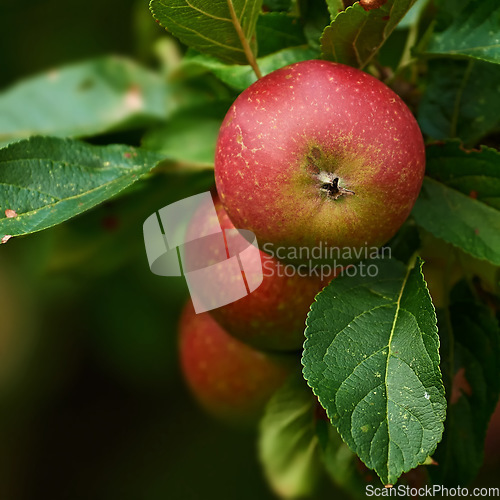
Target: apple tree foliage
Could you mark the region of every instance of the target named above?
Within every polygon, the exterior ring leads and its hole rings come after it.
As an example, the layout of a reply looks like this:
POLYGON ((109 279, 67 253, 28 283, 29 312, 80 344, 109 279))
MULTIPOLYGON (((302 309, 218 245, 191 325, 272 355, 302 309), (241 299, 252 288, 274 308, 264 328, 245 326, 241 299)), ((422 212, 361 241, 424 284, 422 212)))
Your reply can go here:
POLYGON ((500 8, 497 0, 390 0, 375 2, 332 0, 151 0, 152 17, 169 32, 158 37, 155 48, 159 62, 153 70, 131 60, 110 56, 58 68, 15 84, 0 94, 0 241, 4 242, 57 225, 109 199, 119 197, 123 204, 134 190, 153 193, 159 204, 158 178, 166 178, 172 200, 182 184, 185 197, 212 186, 215 139, 225 113, 238 93, 262 76, 293 62, 321 58, 350 65, 373 74, 399 93, 415 113, 427 144, 427 176, 411 217, 389 244, 394 259, 378 263, 380 274, 371 278, 342 276, 332 281, 317 297, 308 316, 303 354, 303 376, 294 377, 271 399, 260 426, 259 450, 264 470, 272 488, 285 499, 308 495, 325 470, 335 484, 355 497, 361 497, 368 482, 389 485, 413 481, 409 471, 417 467, 426 482, 464 486, 475 477, 481 465, 486 428, 500 394, 500 331, 498 327, 500 247, 500 8), (442 279, 436 285, 444 291, 445 302, 433 304, 426 282, 426 250, 420 237, 425 233, 445 243, 442 279), (455 284, 450 280, 451 265, 459 265, 461 280, 455 284), (142 135, 140 147, 127 140, 131 131, 142 135), (123 137, 122 145, 108 144, 113 137, 123 137))

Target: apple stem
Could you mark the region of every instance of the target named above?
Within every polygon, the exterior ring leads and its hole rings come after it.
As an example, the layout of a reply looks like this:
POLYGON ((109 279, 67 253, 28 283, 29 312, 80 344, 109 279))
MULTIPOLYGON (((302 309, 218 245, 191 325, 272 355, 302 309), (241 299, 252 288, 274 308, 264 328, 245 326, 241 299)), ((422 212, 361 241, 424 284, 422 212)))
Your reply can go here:
POLYGON ((262 74, 258 65, 257 61, 243 30, 240 22, 236 14, 233 4, 232 0, 227 0, 229 11, 235 28, 241 43, 247 59, 258 79, 262 78, 262 74))
POLYGON ((354 191, 339 186, 339 178, 330 173, 320 172, 316 176, 321 183, 321 191, 326 192, 328 196, 336 200, 340 197, 344 195, 355 195, 354 191))

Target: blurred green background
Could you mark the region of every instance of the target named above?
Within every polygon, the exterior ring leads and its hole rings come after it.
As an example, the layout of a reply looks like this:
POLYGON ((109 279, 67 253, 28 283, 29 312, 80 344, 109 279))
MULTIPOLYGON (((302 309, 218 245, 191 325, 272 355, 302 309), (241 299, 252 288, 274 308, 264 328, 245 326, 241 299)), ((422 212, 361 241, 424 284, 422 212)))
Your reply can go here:
MULTIPOLYGON (((139 182, 128 193, 62 225, 28 237, 16 238, 0 248, 0 500, 52 499, 188 500, 193 499, 272 499, 257 460, 255 433, 230 429, 205 416, 193 402, 178 372, 176 328, 179 312, 188 295, 183 278, 161 278, 150 274, 142 239, 142 222, 154 211, 170 202, 211 187, 213 173, 201 172, 190 176, 176 175, 157 179, 153 187, 139 182)), ((59 0, 0 0, 0 91, 24 77, 65 64, 109 53, 127 55, 152 68, 157 64, 153 49, 155 40, 166 35, 150 16, 147 0, 94 0, 66 2, 59 0)), ((140 131, 97 138, 93 142, 139 142, 140 131)), ((325 480, 316 498, 341 497, 325 480)), ((492 477, 486 469, 477 484, 485 487, 492 477)))
MULTIPOLYGON (((155 210, 171 202, 169 192, 181 197, 185 178, 159 179, 153 191, 138 185, 130 193, 58 227, 28 237, 15 239, 0 248, 0 500, 46 499, 154 499, 271 498, 257 462, 254 433, 231 430, 205 416, 193 402, 180 377, 177 358, 176 323, 187 294, 184 280, 160 278, 150 274, 142 240, 142 221, 155 210)), ((155 65, 152 40, 166 33, 154 23, 145 0, 94 0, 66 2, 59 0, 0 0, 0 91, 22 78, 64 64, 110 53, 127 55, 147 65, 155 65)), ((203 190, 212 183, 212 173, 196 175, 189 182, 190 190, 203 190)), ((133 137, 105 137, 102 142, 137 142, 133 137)))

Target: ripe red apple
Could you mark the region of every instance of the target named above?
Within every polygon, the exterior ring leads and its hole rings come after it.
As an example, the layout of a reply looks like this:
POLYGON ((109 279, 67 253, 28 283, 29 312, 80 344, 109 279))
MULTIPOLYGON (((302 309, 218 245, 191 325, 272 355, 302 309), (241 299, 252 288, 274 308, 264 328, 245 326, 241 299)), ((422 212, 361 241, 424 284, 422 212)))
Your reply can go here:
POLYGON ((190 388, 198 400, 209 413, 226 421, 237 424, 244 425, 255 423, 261 415, 267 402, 272 395, 284 382, 290 373, 300 365, 295 355, 266 353, 256 350, 232 337, 207 313, 196 314, 190 301, 184 309, 180 322, 180 354, 182 370, 190 388))
POLYGON ((232 105, 221 127, 216 148, 215 172, 218 194, 235 227, 253 230, 261 244, 267 242, 278 246, 315 248, 321 243, 338 248, 362 248, 383 245, 395 234, 410 213, 421 187, 425 166, 424 144, 417 122, 403 101, 383 83, 362 71, 341 64, 315 60, 311 60, 284 67, 262 78, 245 90, 232 105))
MULTIPOLYGON (((304 339, 305 320, 315 296, 326 285, 333 274, 330 269, 318 265, 313 269, 307 266, 296 267, 283 263, 262 251, 252 256, 252 262, 248 262, 243 274, 251 283, 262 272, 263 280, 259 287, 241 299, 210 311, 213 316, 231 335, 259 349, 284 351, 301 349, 304 339)), ((215 199, 216 216, 203 205, 195 214, 188 228, 188 239, 197 234, 208 234, 220 225, 223 230, 229 230, 225 235, 225 248, 217 244, 215 240, 209 240, 201 258, 207 264, 214 264, 225 259, 228 245, 235 238, 244 238, 234 231, 234 226, 219 200, 215 199)), ((223 270, 223 275, 218 278, 218 286, 230 286, 242 273, 223 270)), ((187 245, 185 257, 188 266, 201 257, 198 245, 193 251, 187 245)))

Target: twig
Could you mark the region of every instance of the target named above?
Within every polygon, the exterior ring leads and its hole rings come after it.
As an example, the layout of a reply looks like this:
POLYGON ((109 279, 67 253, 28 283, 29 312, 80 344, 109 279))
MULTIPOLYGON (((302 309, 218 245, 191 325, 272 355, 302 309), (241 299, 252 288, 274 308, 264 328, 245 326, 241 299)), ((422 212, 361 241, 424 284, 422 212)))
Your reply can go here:
POLYGON ((247 59, 254 72, 259 79, 263 76, 258 65, 255 57, 247 40, 235 11, 232 0, 227 0, 229 11, 234 25, 240 40, 245 53, 247 59))

